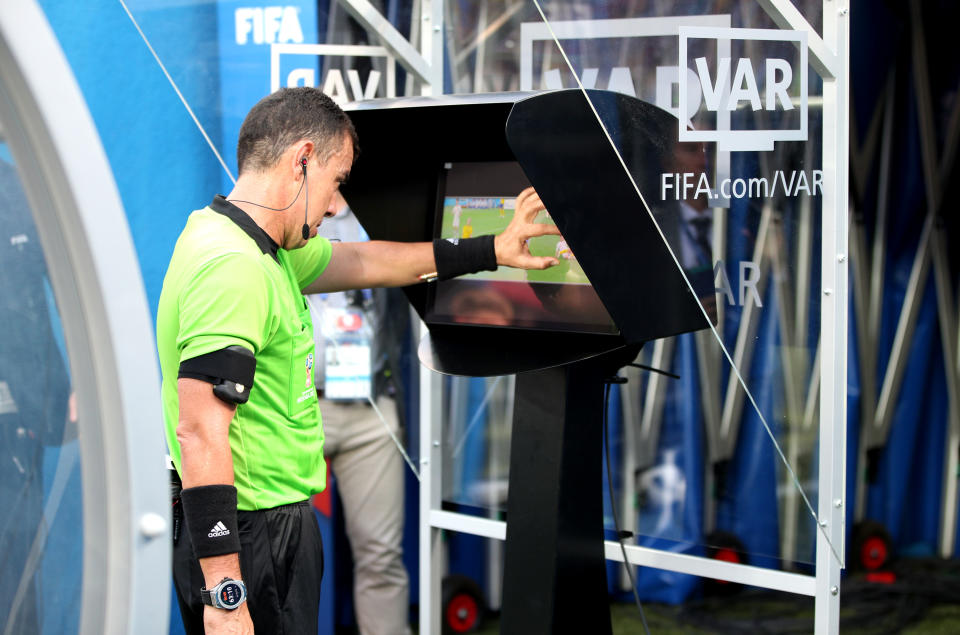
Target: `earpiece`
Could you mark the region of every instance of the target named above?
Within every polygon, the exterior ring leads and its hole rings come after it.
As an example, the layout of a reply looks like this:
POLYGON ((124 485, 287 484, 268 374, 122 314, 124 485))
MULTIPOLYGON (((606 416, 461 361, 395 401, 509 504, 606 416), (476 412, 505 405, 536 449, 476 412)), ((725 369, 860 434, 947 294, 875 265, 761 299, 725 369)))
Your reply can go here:
POLYGON ((306 184, 307 168, 308 159, 304 156, 301 160, 301 165, 304 179, 305 195, 304 225, 302 227, 302 237, 305 241, 309 239, 309 226, 307 220, 309 193, 309 189, 306 184))

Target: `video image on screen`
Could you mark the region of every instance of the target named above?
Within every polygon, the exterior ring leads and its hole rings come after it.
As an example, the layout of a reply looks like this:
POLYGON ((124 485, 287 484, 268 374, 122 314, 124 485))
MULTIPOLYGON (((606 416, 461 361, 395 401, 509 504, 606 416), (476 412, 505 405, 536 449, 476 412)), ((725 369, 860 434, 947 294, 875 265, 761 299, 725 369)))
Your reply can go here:
MULTIPOLYGON (((427 313, 427 320, 433 322, 614 334, 617 330, 568 244, 561 236, 538 236, 530 239, 528 245, 532 256, 554 256, 560 264, 545 270, 522 270, 501 266, 495 271, 484 271, 437 283, 427 313)), ((485 162, 481 163, 449 163, 444 165, 439 196, 435 238, 460 239, 502 233, 513 219, 517 195, 530 184, 516 162, 485 162)), ((539 213, 533 222, 554 224, 547 210, 539 213)))

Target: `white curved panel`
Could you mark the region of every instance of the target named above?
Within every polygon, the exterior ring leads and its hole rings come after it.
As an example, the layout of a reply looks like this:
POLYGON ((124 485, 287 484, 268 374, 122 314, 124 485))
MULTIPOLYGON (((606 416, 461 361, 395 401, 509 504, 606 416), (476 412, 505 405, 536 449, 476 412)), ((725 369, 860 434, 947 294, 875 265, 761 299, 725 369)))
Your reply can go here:
POLYGON ((78 406, 84 506, 84 570, 81 633, 166 633, 169 616, 169 506, 153 330, 137 259, 113 176, 89 112, 63 54, 40 8, 31 0, 12 3, 0 3, 0 115, 30 203, 47 260, 52 284, 61 313, 78 406))

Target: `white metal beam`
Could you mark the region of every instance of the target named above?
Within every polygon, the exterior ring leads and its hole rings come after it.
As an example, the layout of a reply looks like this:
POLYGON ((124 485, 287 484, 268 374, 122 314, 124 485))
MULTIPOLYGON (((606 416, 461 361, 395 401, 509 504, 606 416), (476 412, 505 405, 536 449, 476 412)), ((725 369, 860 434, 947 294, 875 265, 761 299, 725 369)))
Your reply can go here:
MULTIPOLYGON (((441 500, 442 451, 439 441, 441 437, 442 382, 439 375, 420 365, 420 481, 419 526, 420 575, 419 582, 419 634, 428 635, 440 633, 440 596, 443 558, 441 530, 430 523, 432 511, 440 508, 441 500)), ((419 330, 422 338, 427 332, 426 327, 421 321, 419 330)))
MULTIPOLYGON (((626 545, 627 558, 632 565, 650 567, 754 586, 811 596, 815 594, 815 579, 811 576, 722 561, 704 557, 665 551, 632 545, 626 545)), ((456 531, 498 540, 505 540, 507 527, 505 522, 450 512, 434 510, 429 517, 433 527, 456 531)), ((617 541, 604 541, 606 559, 623 563, 623 554, 617 541)))
MULTIPOLYGON (((825 42, 813 28, 790 0, 757 0, 760 5, 780 28, 807 32, 810 64, 824 80, 836 78, 840 62, 835 51, 831 50, 825 42)), ((835 2, 824 2, 824 13, 826 14, 828 6, 835 4, 838 9, 842 3, 845 8, 845 3, 835 2)))
POLYGON ((823 0, 824 39, 831 43, 837 54, 834 77, 823 79, 823 168, 825 176, 822 201, 821 378, 818 495, 818 520, 816 556, 815 632, 819 635, 839 633, 840 591, 845 529, 847 386, 848 248, 849 154, 849 0, 823 0))
MULTIPOLYGON (((698 556, 636 546, 626 545, 627 556, 631 564, 678 572, 741 584, 811 596, 815 594, 815 578, 811 576, 722 561, 698 556)), ((618 541, 605 541, 605 555, 608 560, 623 562, 623 556, 618 541)))
POLYGON ((371 34, 375 34, 381 41, 383 46, 390 51, 407 70, 415 75, 418 80, 427 84, 433 84, 434 75, 431 66, 410 42, 367 0, 338 0, 346 11, 371 34))

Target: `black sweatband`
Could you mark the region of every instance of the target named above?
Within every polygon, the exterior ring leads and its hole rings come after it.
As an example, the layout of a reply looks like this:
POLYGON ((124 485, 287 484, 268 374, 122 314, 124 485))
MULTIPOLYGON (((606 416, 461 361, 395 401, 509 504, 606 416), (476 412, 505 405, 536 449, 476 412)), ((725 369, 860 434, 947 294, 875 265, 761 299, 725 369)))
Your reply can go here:
POLYGON ((223 401, 233 404, 242 404, 248 400, 255 374, 256 360, 252 352, 240 345, 234 345, 181 362, 178 373, 178 378, 184 377, 202 380, 212 384, 214 394, 223 401))
POLYGON ((433 248, 438 280, 447 280, 464 274, 487 270, 493 271, 497 269, 496 253, 494 243, 495 235, 484 235, 472 238, 454 239, 436 239, 433 243, 433 248))
POLYGON ((186 529, 191 539, 194 554, 198 559, 240 552, 240 544, 237 517, 237 489, 231 485, 209 485, 182 489, 181 500, 186 529))

